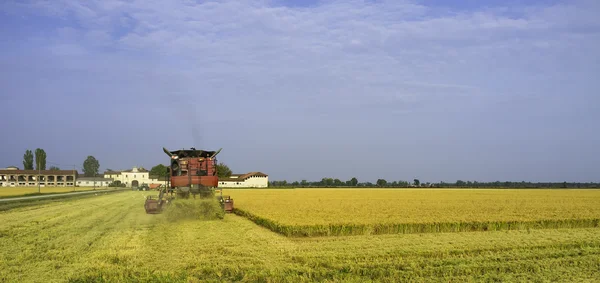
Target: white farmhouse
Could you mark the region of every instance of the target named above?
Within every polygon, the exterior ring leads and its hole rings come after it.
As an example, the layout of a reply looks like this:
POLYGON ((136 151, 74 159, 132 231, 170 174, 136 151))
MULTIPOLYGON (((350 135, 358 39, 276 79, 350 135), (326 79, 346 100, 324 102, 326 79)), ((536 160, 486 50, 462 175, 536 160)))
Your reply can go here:
POLYGON ((227 178, 219 178, 218 187, 243 188, 264 188, 268 187, 268 175, 261 172, 251 172, 244 174, 233 174, 227 178))
POLYGON ((121 183, 126 185, 126 187, 141 186, 142 184, 146 184, 150 186, 153 184, 165 184, 165 180, 161 179, 156 176, 150 176, 149 171, 143 168, 133 167, 132 169, 119 171, 108 171, 104 172, 104 178, 110 178, 121 183))

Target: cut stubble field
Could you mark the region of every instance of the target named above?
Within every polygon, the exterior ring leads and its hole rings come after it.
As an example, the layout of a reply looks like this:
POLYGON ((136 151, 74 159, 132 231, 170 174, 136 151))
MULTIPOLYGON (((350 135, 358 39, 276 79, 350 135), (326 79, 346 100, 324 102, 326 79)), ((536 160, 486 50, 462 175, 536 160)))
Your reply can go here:
MULTIPOLYGON (((274 282, 341 281, 345 282, 450 281, 552 281, 567 282, 598 281, 597 272, 600 268, 600 228, 537 229, 452 233, 428 233, 296 238, 277 234, 237 215, 229 214, 222 220, 191 220, 171 221, 163 215, 146 215, 143 207, 144 197, 152 192, 126 191, 105 195, 16 208, 0 212, 0 281, 15 282, 114 282, 137 281, 168 282, 220 282, 225 281, 274 282)), ((274 194, 270 191, 254 190, 248 191, 259 195, 240 195, 241 190, 228 190, 223 193, 235 196, 236 206, 245 207, 260 200, 259 194, 274 194)), ((353 219, 363 211, 337 211, 338 219, 353 219)), ((320 207, 315 204, 304 215, 311 216, 314 222, 324 221, 314 216, 320 207)), ((286 199, 309 203, 316 203, 309 198, 299 200, 297 195, 286 199)), ((272 211, 294 212, 276 204, 272 211)), ((590 197, 582 195, 583 203, 590 197)), ((587 215, 573 210, 576 215, 587 215)), ((289 209, 300 209, 290 205, 289 209)), ((362 216, 363 221, 371 217, 362 216)))

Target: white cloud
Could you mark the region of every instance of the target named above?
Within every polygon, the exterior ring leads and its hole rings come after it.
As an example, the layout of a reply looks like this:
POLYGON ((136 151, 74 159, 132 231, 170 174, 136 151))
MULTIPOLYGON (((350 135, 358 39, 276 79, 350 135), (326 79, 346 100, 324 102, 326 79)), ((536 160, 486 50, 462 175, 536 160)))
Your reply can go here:
MULTIPOLYGON (((592 11, 599 6, 594 0, 544 7, 516 7, 466 11, 442 10, 405 1, 334 1, 307 7, 287 7, 267 1, 211 1, 200 4, 192 2, 96 0, 83 2, 62 0, 33 2, 31 6, 40 16, 68 18, 71 26, 57 26, 54 35, 48 35, 51 51, 61 56, 65 66, 104 70, 111 65, 134 83, 139 79, 130 73, 132 68, 173 79, 187 88, 201 87, 208 91, 232 98, 252 96, 296 103, 308 95, 332 102, 343 100, 350 105, 359 105, 376 97, 389 97, 381 102, 388 103, 402 97, 435 103, 434 97, 445 95, 465 100, 468 95, 496 93, 497 78, 506 78, 513 84, 524 84, 526 76, 541 76, 558 72, 552 69, 563 62, 559 57, 576 58, 577 49, 598 44, 598 22, 592 11), (577 37, 583 30, 592 37, 577 37), (81 60, 86 53, 89 60, 81 60), (68 62, 70 55, 75 62, 68 62)), ((9 11, 24 11, 21 4, 4 4, 3 9, 9 11)), ((578 68, 580 63, 573 63, 571 68, 578 68)))

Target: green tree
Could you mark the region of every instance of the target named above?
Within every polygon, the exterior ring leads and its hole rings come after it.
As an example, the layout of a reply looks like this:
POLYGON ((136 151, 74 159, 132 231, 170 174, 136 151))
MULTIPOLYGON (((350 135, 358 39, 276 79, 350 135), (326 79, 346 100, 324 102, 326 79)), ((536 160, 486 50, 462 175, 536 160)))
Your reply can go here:
POLYGON ((217 164, 216 166, 217 170, 217 174, 218 178, 226 178, 231 176, 232 174, 232 172, 230 168, 225 164, 221 162, 222 163, 217 164))
POLYGON ((26 151, 23 157, 24 158, 23 162, 24 168, 24 170, 33 170, 34 168, 34 158, 33 154, 31 150, 26 150, 26 151))
POLYGON ((376 182, 377 186, 382 187, 386 186, 387 185, 387 181, 384 179, 378 179, 376 182))
POLYGON ((321 184, 326 187, 330 187, 334 185, 334 180, 335 179, 331 178, 324 177, 323 179, 322 177, 321 184))
POLYGON ((60 168, 56 166, 53 166, 49 167, 49 170, 60 170, 60 168))
POLYGON ((414 179, 414 185, 418 187, 420 184, 420 180, 418 179, 414 179))
POLYGON ((151 168, 149 175, 163 177, 167 177, 168 175, 168 167, 162 164, 160 164, 151 168))
POLYGON ((100 166, 98 161, 95 157, 91 156, 88 156, 84 162, 83 164, 83 168, 84 176, 87 177, 95 177, 98 173, 100 166))
POLYGON ((38 147, 35 151, 35 160, 36 170, 46 170, 46 153, 43 149, 39 148, 38 147))
POLYGON ((356 187, 358 185, 358 181, 356 177, 352 177, 354 178, 351 178, 350 183, 351 186, 356 187))

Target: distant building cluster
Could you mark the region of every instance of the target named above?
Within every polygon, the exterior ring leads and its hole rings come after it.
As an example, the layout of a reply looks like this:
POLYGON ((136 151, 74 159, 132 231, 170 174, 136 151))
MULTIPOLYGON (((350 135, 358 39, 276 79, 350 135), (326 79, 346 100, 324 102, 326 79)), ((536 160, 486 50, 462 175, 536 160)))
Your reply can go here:
MULTIPOLYGON (((18 167, 12 166, 5 168, 0 168, 0 186, 5 187, 34 186, 38 186, 38 175, 39 177, 39 186, 56 186, 107 187, 112 184, 122 184, 126 187, 136 187, 144 184, 149 186, 151 189, 159 186, 168 184, 168 178, 156 176, 151 176, 149 171, 143 168, 134 167, 128 170, 114 171, 107 171, 95 177, 78 177, 82 175, 75 170, 20 170, 18 167)), ((260 172, 250 172, 245 174, 232 174, 229 178, 219 178, 218 187, 229 187, 233 188, 238 187, 248 187, 263 188, 268 186, 268 175, 260 172)))

